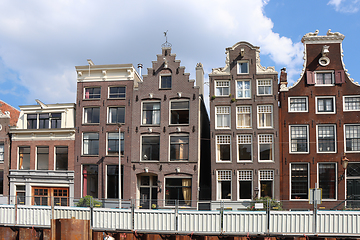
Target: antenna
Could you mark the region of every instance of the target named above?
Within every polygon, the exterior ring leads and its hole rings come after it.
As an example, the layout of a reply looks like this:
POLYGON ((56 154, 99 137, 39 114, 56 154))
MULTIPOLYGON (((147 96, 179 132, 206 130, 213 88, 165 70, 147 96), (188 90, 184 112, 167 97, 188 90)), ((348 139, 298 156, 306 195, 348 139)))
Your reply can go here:
POLYGON ((164 32, 164 37, 166 38, 166 42, 161 45, 163 48, 166 47, 172 47, 172 44, 167 41, 167 34, 168 30, 164 32))

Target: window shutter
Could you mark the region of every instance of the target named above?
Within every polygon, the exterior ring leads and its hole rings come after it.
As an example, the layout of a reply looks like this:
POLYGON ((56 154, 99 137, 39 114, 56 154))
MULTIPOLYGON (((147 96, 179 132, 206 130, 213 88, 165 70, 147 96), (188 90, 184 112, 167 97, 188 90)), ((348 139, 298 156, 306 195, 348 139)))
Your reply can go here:
POLYGON ((315 83, 315 75, 313 71, 308 71, 306 72, 307 78, 307 84, 312 85, 316 84, 315 83))
POLYGON ((338 70, 336 71, 335 72, 335 84, 340 84, 345 83, 345 74, 343 70, 338 70))

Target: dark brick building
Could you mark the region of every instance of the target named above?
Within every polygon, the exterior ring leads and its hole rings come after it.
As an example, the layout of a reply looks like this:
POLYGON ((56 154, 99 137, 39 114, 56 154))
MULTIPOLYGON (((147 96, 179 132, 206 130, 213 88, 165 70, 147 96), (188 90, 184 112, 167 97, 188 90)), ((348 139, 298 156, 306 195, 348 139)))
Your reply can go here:
MULTIPOLYGON (((319 36, 318 31, 306 34, 302 39, 304 46, 304 54, 305 64, 301 75, 297 82, 291 86, 287 86, 286 72, 282 70, 280 78, 280 137, 282 152, 281 159, 282 163, 281 199, 290 201, 284 203, 285 207, 298 208, 313 208, 309 203, 309 188, 322 188, 322 207, 331 208, 336 206, 343 200, 350 197, 360 198, 360 193, 360 113, 360 85, 349 77, 343 63, 342 48, 343 35, 339 33, 333 33, 329 30, 325 36, 319 36), (346 171, 343 166, 346 157, 349 161, 346 171)), ((342 208, 344 204, 338 206, 342 208)))
POLYGON ((278 98, 277 73, 273 67, 264 68, 260 65, 259 48, 247 42, 238 42, 233 46, 226 49, 226 66, 222 68, 216 68, 209 74, 210 92, 211 146, 212 152, 211 156, 212 176, 212 200, 221 201, 244 201, 267 196, 272 198, 279 199, 280 193, 279 163, 278 106, 278 98))
POLYGON ((202 93, 203 81, 203 71, 201 63, 197 67, 197 83, 200 87, 194 85, 194 80, 189 80, 189 74, 185 73, 185 68, 180 66, 180 61, 176 59, 176 55, 171 53, 171 48, 163 47, 162 52, 152 64, 152 68, 148 68, 148 75, 144 75, 144 79, 134 91, 132 110, 131 168, 127 169, 131 176, 130 188, 131 198, 138 199, 136 206, 144 208, 173 207, 177 202, 183 207, 196 207, 196 202, 199 198, 200 184, 200 168, 209 166, 210 160, 204 155, 210 152, 202 139, 208 139, 208 131, 203 130, 209 125, 208 118, 204 105, 202 93), (208 151, 202 154, 200 150, 202 146, 208 151))
POLYGON ((132 121, 133 90, 141 80, 141 79, 132 64, 94 65, 90 59, 88 66, 76 66, 77 76, 76 125, 75 154, 75 198, 80 198, 84 196, 89 195, 99 199, 104 199, 105 207, 112 203, 117 205, 119 196, 119 137, 121 144, 121 171, 123 172, 122 181, 123 185, 121 199, 129 199, 131 195, 129 186, 130 178, 131 147, 132 121), (119 126, 122 127, 119 134, 119 126))

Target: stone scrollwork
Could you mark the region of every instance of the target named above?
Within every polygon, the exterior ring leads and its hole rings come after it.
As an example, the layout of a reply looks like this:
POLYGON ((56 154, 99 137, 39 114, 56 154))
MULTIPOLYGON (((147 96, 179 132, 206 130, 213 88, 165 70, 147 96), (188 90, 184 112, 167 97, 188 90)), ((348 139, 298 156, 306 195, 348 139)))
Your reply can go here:
POLYGON ((264 74, 269 73, 269 74, 273 73, 277 73, 275 69, 276 68, 272 66, 270 67, 265 67, 261 65, 260 60, 260 53, 259 55, 260 51, 258 49, 256 52, 256 69, 257 73, 261 73, 264 74))

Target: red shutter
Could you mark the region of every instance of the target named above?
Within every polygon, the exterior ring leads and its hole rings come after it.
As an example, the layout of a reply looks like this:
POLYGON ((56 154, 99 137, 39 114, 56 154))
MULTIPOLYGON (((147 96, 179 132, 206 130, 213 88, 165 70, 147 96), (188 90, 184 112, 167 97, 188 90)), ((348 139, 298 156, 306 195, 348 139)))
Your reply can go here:
POLYGON ((335 84, 340 84, 345 83, 345 74, 343 70, 338 70, 336 71, 335 72, 335 84))
POLYGON ((315 83, 315 75, 313 71, 308 71, 306 72, 307 80, 307 84, 312 85, 316 84, 315 83))

